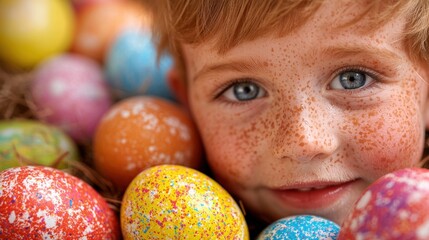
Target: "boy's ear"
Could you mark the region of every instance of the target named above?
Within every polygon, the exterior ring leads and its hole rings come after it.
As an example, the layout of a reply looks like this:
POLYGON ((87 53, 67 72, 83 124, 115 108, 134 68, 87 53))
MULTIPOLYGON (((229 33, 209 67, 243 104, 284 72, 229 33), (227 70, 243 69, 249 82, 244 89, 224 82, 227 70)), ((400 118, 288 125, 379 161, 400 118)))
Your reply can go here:
POLYGON ((424 117, 426 131, 429 131, 429 97, 426 102, 424 117))
POLYGON ((185 79, 182 79, 181 75, 175 67, 173 67, 168 71, 167 76, 167 82, 176 97, 178 101, 186 107, 188 107, 187 88, 185 79))
POLYGON ((424 120, 426 132, 429 132, 429 95, 428 98, 427 98, 425 107, 424 112, 425 110, 424 115, 424 120))
POLYGON ((424 112, 424 119, 425 123, 426 131, 429 131, 429 66, 428 64, 424 64, 422 73, 420 73, 420 75, 424 82, 426 82, 426 86, 428 93, 427 91, 428 97, 427 95, 426 100, 424 112))

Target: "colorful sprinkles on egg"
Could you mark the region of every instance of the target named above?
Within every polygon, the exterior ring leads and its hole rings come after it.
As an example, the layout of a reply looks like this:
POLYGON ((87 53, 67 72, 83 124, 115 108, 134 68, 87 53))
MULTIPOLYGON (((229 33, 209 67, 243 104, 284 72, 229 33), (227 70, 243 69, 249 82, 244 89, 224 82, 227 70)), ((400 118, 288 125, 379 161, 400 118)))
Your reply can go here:
POLYGON ((0 239, 78 239, 82 240, 91 239, 119 239, 119 227, 115 215, 101 196, 96 193, 91 187, 84 182, 59 170, 45 167, 34 167, 28 166, 8 169, 0 173, 0 239))
POLYGON ((340 229, 338 225, 331 221, 317 216, 307 215, 298 215, 281 219, 271 224, 259 235, 257 240, 279 240, 283 239, 296 240, 304 239, 309 240, 336 240, 340 229))
POLYGON ((215 182, 200 172, 186 167, 169 165, 161 165, 146 170, 137 176, 130 185, 125 193, 121 209, 121 222, 124 239, 244 239, 248 239, 248 232, 246 223, 239 207, 228 193, 215 182))
POLYGON ((343 224, 340 235, 340 239, 408 239, 425 240, 429 239, 429 172, 427 169, 410 168, 401 170, 388 174, 381 178, 371 185, 361 197, 355 206, 352 212, 343 224))

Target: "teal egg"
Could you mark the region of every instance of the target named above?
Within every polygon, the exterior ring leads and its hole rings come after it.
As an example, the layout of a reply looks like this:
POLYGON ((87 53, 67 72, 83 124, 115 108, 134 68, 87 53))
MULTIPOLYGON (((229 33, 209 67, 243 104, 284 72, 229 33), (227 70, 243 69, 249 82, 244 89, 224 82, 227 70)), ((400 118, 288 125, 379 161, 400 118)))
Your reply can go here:
POLYGON ((257 239, 258 240, 279 240, 283 239, 296 240, 336 240, 339 233, 340 228, 337 224, 331 221, 317 216, 307 215, 298 215, 280 219, 271 224, 261 232, 257 239))
POLYGON ((157 53, 156 48, 153 42, 151 33, 147 30, 143 29, 139 31, 135 30, 126 31, 119 34, 109 50, 105 61, 106 77, 108 83, 114 95, 118 98, 123 98, 140 95, 151 95, 172 100, 176 100, 168 85, 166 76, 173 63, 172 59, 169 55, 165 55, 160 58, 159 63, 157 61, 157 53))

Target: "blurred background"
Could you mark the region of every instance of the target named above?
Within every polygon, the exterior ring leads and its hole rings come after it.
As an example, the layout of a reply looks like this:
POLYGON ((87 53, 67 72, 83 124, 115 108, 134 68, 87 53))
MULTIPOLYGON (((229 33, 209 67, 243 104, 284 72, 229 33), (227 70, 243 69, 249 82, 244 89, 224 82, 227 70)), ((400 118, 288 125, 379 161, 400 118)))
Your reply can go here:
MULTIPOLYGON (((118 172, 116 164, 106 167, 106 162, 116 161, 105 156, 114 154, 100 148, 116 149, 116 144, 121 141, 129 141, 116 156, 145 155, 135 160, 116 160, 119 165, 127 165, 124 175, 130 175, 131 168, 135 169, 130 176, 150 166, 163 163, 176 163, 196 167, 200 165, 201 152, 199 140, 191 121, 176 99, 168 85, 166 76, 173 63, 169 55, 164 55, 157 59, 156 50, 152 42, 151 27, 151 16, 143 1, 125 0, 0 0, 0 170, 23 165, 44 165, 58 167, 76 175, 88 182, 107 198, 111 198, 113 204, 119 200, 124 189, 131 179, 124 183, 115 183, 107 168, 113 168, 118 172), (148 145, 143 149, 136 149, 130 145, 133 141, 142 143, 149 142, 164 145, 160 139, 165 139, 167 135, 146 131, 146 138, 136 134, 125 139, 124 133, 113 135, 106 126, 101 130, 97 141, 95 135, 104 116, 114 111, 119 111, 131 97, 136 104, 161 103, 162 111, 148 109, 153 114, 170 115, 182 119, 192 130, 192 144, 184 144, 173 136, 167 147, 178 151, 170 151, 172 156, 164 156, 163 160, 149 160, 161 156, 137 151, 147 151, 148 145), (99 152, 94 154, 94 145, 99 142, 99 152), (95 159, 99 159, 98 169, 95 165, 95 159), (181 149, 176 149, 178 144, 182 144, 181 149), (109 142, 105 139, 117 139, 109 142)), ((122 122, 123 126, 142 125, 146 123, 131 122, 122 122)))

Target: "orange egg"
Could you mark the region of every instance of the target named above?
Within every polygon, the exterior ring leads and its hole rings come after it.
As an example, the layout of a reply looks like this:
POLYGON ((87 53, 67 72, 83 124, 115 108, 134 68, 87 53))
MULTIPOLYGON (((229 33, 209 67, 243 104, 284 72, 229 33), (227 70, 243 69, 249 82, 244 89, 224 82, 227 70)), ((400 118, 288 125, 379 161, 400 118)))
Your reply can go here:
POLYGON ((120 191, 124 191, 129 184, 141 171, 153 166, 165 164, 176 164, 198 169, 201 165, 202 145, 195 126, 187 113, 178 105, 160 98, 145 96, 139 96, 125 99, 117 103, 104 115, 97 128, 93 142, 94 166, 99 173, 111 181, 120 191))
POLYGON ((141 5, 131 1, 106 1, 104 2, 96 2, 84 8, 77 12, 76 21, 76 30, 72 46, 72 51, 89 57, 101 62, 103 62, 106 53, 117 36, 123 31, 131 29, 136 29, 149 26, 150 20, 148 13, 141 5))
POLYGON ((71 2, 76 12, 78 12, 83 9, 87 7, 92 4, 104 2, 103 3, 110 1, 120 1, 118 0, 71 0, 71 2))

